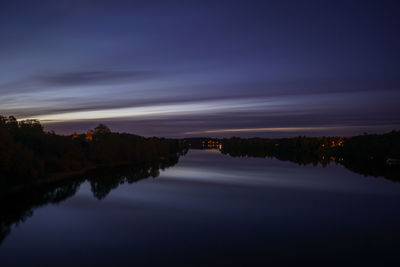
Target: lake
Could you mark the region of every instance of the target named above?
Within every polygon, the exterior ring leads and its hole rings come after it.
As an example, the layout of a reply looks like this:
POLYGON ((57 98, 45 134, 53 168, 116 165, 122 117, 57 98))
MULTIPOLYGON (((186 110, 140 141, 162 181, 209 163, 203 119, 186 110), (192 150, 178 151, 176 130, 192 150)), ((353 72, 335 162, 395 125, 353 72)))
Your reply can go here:
POLYGON ((400 266, 398 254, 400 239, 400 184, 383 178, 365 177, 333 163, 326 166, 300 165, 290 162, 267 158, 232 157, 222 154, 217 150, 190 150, 187 154, 179 158, 179 162, 168 165, 150 166, 111 178, 92 177, 17 194, 13 197, 3 199, 1 221, 2 241, 0 247, 0 265, 21 264, 41 266, 82 265, 158 265, 208 265, 222 266, 279 265, 351 266, 357 265, 400 266))

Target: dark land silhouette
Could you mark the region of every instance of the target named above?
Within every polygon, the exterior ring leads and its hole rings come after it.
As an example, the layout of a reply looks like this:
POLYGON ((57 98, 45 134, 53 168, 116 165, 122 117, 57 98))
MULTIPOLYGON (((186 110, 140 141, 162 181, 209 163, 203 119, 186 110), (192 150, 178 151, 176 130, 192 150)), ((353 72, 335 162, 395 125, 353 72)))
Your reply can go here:
POLYGON ((93 168, 147 163, 175 157, 184 152, 184 145, 182 140, 159 138, 155 137, 147 138, 132 134, 111 132, 109 128, 102 124, 85 134, 75 134, 71 136, 64 136, 58 135, 53 132, 45 132, 39 121, 33 120, 18 121, 13 117, 0 117, 0 184, 9 185, 36 182, 42 179, 58 178, 71 174, 80 173, 93 168))

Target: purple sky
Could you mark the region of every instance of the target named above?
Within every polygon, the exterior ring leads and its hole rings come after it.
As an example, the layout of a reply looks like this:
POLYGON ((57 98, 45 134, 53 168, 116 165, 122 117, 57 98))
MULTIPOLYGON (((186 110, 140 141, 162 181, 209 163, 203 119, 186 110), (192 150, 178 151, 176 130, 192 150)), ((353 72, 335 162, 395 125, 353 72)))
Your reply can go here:
POLYGON ((160 1, 68 1, 0 1, 0 115, 13 115, 20 119, 29 118, 40 119, 47 129, 62 133, 82 132, 94 127, 99 123, 106 123, 112 130, 130 132, 147 136, 189 137, 194 136, 252 136, 345 135, 400 130, 400 1, 206 1, 160 1))

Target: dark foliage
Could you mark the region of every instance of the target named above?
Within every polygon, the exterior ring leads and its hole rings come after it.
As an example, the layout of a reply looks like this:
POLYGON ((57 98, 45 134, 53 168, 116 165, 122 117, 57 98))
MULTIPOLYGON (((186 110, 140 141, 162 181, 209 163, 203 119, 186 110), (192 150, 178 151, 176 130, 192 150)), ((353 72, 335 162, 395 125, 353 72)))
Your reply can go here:
POLYGON ((31 182, 54 173, 66 173, 77 172, 101 166, 111 166, 121 164, 139 164, 156 161, 180 154, 183 150, 183 142, 177 139, 153 138, 146 138, 131 134, 111 132, 107 126, 101 124, 93 130, 85 134, 70 136, 62 136, 45 132, 41 124, 35 120, 18 121, 13 117, 6 117, 0 116, 0 184, 13 184, 31 182))

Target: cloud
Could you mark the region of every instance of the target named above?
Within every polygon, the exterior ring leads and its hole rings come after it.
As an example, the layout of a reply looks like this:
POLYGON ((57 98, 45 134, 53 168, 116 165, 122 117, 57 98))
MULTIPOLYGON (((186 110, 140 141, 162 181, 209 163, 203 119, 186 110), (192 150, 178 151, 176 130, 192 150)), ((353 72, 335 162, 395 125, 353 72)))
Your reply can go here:
POLYGON ((0 91, 3 95, 8 94, 35 92, 45 91, 50 88, 53 90, 59 87, 63 90, 63 87, 85 86, 108 85, 142 81, 157 78, 163 76, 160 72, 145 70, 88 70, 86 71, 82 71, 66 72, 38 74, 1 84, 0 85, 0 91))
POLYGON ((199 131, 184 132, 185 135, 196 135, 213 134, 236 133, 246 133, 257 132, 255 133, 262 132, 266 133, 273 132, 293 132, 297 133, 302 132, 323 131, 332 130, 340 130, 349 129, 366 128, 366 125, 354 125, 350 126, 346 125, 339 126, 322 126, 300 127, 272 127, 250 128, 243 128, 221 129, 215 129, 199 131))
POLYGON ((281 109, 280 105, 284 104, 284 101, 273 101, 270 99, 249 98, 240 100, 234 99, 226 99, 199 101, 195 101, 144 106, 117 107, 106 109, 102 109, 75 111, 52 114, 46 114, 34 116, 20 119, 26 119, 31 118, 40 120, 47 123, 54 122, 84 120, 107 119, 130 118, 140 118, 163 117, 169 115, 208 114, 226 112, 230 112, 234 110, 238 111, 242 110, 243 112, 256 109, 260 109, 264 111, 281 109))
POLYGON ((42 75, 34 77, 33 79, 46 84, 58 86, 66 86, 89 85, 97 85, 115 83, 119 83, 128 82, 134 80, 150 79, 161 74, 151 71, 137 70, 129 70, 117 71, 113 70, 111 71, 82 71, 61 73, 42 75))

